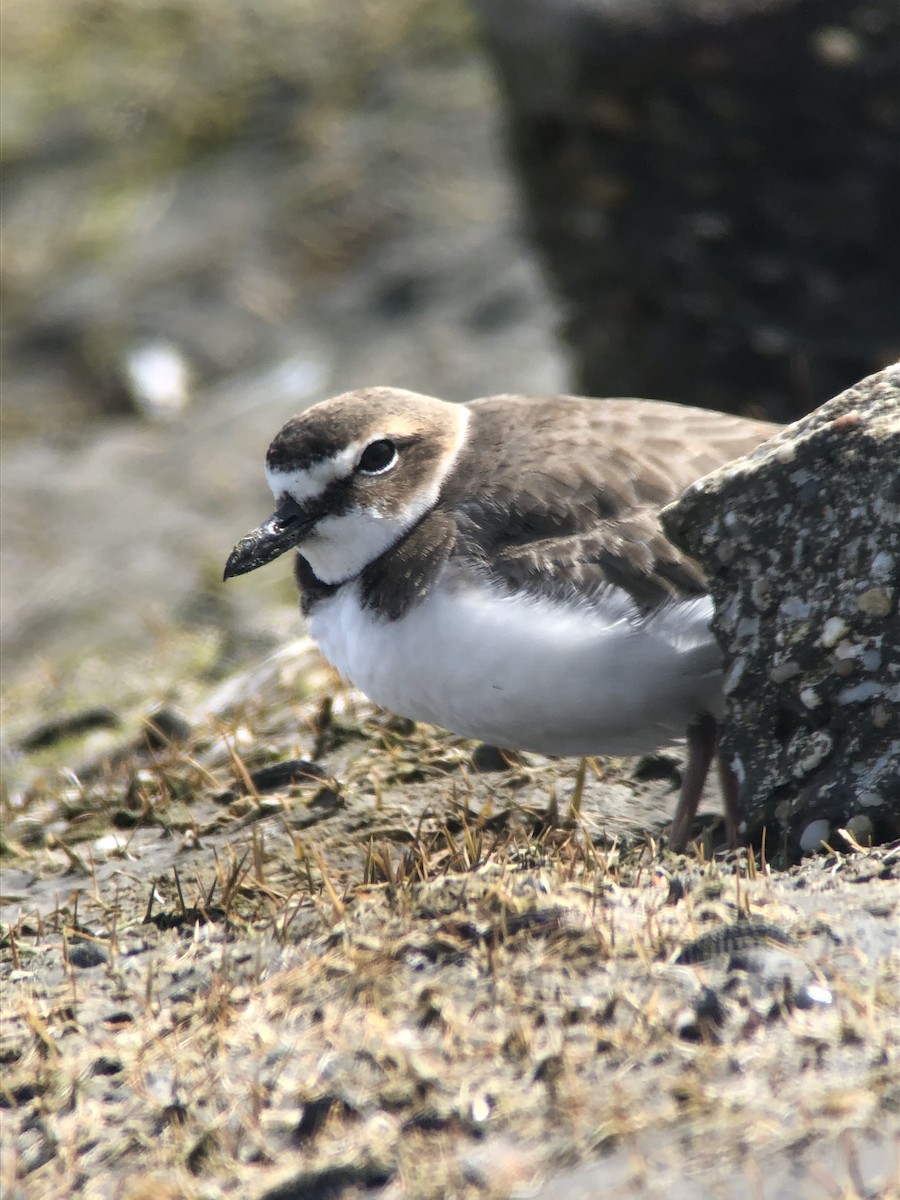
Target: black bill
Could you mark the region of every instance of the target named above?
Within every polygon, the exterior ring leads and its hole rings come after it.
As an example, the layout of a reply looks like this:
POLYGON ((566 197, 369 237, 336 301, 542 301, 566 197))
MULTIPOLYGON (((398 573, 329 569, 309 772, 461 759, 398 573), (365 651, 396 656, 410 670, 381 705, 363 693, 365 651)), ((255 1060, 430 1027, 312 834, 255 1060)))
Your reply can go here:
POLYGON ((233 549, 227 561, 224 572, 225 580, 254 570, 272 561, 298 544, 314 525, 317 515, 304 509, 290 498, 283 500, 271 517, 240 540, 233 549))

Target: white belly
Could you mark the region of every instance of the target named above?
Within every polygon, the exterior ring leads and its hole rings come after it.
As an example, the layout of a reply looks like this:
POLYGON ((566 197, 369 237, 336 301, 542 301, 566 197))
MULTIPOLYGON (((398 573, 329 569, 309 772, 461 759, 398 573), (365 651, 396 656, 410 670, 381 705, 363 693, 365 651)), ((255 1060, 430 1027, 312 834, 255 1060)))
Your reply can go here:
POLYGON ((709 628, 711 602, 706 598, 670 604, 648 620, 639 621, 625 592, 610 587, 595 604, 574 606, 477 589, 438 587, 400 621, 384 621, 360 607, 354 583, 316 605, 310 625, 324 655, 342 675, 380 705, 401 715, 502 746, 554 755, 642 753, 681 735, 697 713, 721 711, 721 658, 709 628))

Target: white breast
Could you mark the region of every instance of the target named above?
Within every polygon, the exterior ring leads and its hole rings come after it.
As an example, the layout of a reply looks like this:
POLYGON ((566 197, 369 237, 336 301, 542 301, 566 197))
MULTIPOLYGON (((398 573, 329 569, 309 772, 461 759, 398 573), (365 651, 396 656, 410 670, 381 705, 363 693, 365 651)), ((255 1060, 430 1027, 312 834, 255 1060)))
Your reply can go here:
POLYGON ((323 653, 339 672, 378 704, 394 712, 497 745, 555 755, 640 753, 682 735, 696 713, 721 711, 721 659, 709 627, 711 603, 707 597, 668 605, 648 619, 640 620, 626 592, 609 587, 594 604, 567 605, 556 601, 512 596, 486 588, 438 586, 400 621, 386 621, 361 607, 355 582, 315 606, 311 627, 323 653))

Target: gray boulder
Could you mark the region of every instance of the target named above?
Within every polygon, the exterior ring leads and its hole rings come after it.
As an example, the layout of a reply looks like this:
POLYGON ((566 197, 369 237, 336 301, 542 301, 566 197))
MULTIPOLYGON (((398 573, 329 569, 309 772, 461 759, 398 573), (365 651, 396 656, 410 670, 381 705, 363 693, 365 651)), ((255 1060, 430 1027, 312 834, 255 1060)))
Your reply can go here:
POLYGON ((900 370, 900 363, 862 381, 799 421, 748 456, 700 480, 662 514, 668 536, 704 565, 717 611, 713 626, 726 658, 727 717, 721 750, 738 774, 749 839, 758 842, 765 827, 769 858, 788 862, 827 843, 846 849, 842 829, 864 845, 900 835, 900 370))
POLYGON ((896 235, 900 171, 896 49, 900 35, 900 7, 895 0, 474 0, 506 101, 508 142, 522 190, 525 218, 564 306, 564 333, 573 351, 574 388, 592 395, 643 395, 791 421, 893 358, 900 321, 900 239, 896 235))

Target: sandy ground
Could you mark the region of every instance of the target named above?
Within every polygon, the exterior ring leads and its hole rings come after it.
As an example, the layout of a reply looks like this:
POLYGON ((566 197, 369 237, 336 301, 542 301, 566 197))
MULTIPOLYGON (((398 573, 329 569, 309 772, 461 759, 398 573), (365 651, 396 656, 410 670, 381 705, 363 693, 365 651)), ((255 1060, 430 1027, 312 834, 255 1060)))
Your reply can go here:
POLYGON ((157 719, 171 739, 102 731, 30 752, 71 764, 71 774, 38 773, 5 833, 2 917, 2 1190, 4 1196, 346 1198, 669 1196, 896 1197, 900 1114, 900 848, 854 849, 846 844, 782 874, 749 857, 712 855, 716 820, 689 856, 668 854, 658 838, 674 805, 678 752, 641 761, 517 762, 375 711, 356 693, 341 691, 302 640, 157 719))

